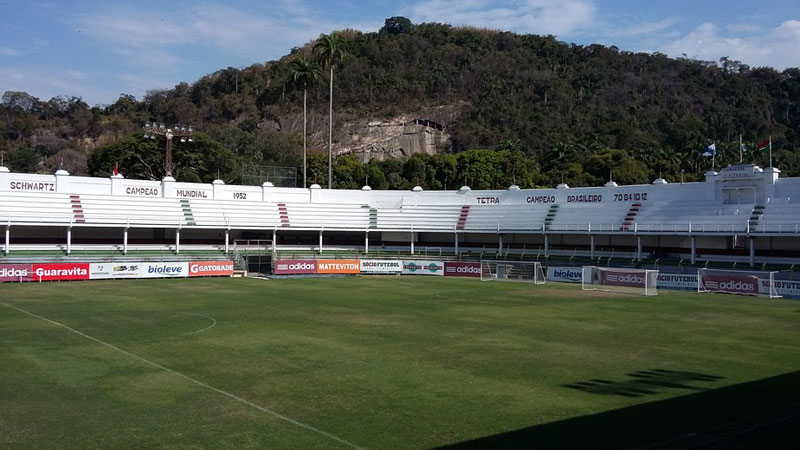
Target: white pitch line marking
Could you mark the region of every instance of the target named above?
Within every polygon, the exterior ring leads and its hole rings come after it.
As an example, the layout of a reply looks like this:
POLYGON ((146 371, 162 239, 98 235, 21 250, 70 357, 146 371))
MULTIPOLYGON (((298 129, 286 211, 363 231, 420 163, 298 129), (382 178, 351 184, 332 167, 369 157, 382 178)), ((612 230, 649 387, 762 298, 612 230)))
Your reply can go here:
POLYGON ((231 393, 215 387, 169 368, 127 351, 63 324, 1 301, 0 303, 7 307, 66 329, 74 333, 152 366, 171 373, 195 384, 235 400, 239 402, 292 424, 319 434, 354 449, 362 449, 362 447, 356 445, 332 434, 301 422, 271 410, 231 393))

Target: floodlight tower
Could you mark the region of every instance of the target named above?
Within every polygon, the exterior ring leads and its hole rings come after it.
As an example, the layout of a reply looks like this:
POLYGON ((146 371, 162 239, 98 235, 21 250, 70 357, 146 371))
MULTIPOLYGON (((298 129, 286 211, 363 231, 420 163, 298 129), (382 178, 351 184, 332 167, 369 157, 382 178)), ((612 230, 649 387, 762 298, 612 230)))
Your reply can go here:
POLYGON ((166 137, 166 158, 165 165, 166 177, 172 177, 173 168, 172 151, 172 137, 180 137, 180 142, 193 142, 193 136, 194 130, 193 126, 179 124, 172 128, 167 128, 165 123, 148 122, 143 126, 144 132, 144 138, 149 138, 154 140, 156 135, 162 135, 166 137))

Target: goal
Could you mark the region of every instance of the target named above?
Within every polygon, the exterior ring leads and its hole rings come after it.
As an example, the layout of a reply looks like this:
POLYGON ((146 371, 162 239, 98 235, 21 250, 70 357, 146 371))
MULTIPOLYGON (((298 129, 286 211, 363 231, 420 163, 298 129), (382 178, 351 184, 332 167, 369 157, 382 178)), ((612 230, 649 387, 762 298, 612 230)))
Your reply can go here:
POLYGON ((698 270, 698 280, 697 291, 700 293, 707 292, 711 292, 758 296, 759 295, 771 298, 778 298, 782 297, 777 292, 775 281, 775 274, 778 272, 729 270, 711 269, 702 268, 698 270))
POLYGON ((658 295, 657 286, 658 270, 639 269, 631 268, 606 268, 594 266, 584 266, 582 269, 582 290, 594 290, 651 295, 658 295))
POLYGON ((546 275, 540 262, 515 261, 488 260, 481 260, 481 281, 488 281, 493 280, 514 281, 531 282, 537 284, 546 284, 546 275))

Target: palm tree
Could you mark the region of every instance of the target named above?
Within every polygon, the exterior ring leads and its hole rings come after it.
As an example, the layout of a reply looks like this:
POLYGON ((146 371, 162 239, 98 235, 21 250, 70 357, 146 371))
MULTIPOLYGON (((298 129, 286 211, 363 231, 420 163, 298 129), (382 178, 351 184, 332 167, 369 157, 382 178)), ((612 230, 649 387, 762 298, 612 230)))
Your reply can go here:
POLYGON ((315 63, 309 60, 304 56, 301 55, 292 61, 290 76, 295 86, 303 89, 303 150, 303 188, 307 187, 307 145, 306 141, 307 137, 307 92, 308 88, 317 85, 321 79, 321 70, 315 63))
POLYGON ((314 45, 313 50, 319 63, 324 67, 329 67, 330 71, 329 111, 329 131, 328 154, 328 188, 331 189, 332 185, 332 110, 333 88, 333 78, 334 66, 337 60, 343 59, 348 54, 344 48, 344 42, 339 33, 334 31, 329 35, 321 35, 317 43, 314 45))

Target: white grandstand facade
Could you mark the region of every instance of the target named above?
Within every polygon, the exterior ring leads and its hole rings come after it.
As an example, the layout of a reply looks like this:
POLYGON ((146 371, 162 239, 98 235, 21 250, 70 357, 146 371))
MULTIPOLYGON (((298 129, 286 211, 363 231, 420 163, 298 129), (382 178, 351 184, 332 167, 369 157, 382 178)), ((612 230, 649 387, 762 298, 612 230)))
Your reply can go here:
POLYGON ((595 257, 610 253, 639 260, 662 257, 680 258, 692 263, 702 260, 740 261, 752 265, 764 262, 800 263, 800 178, 781 178, 779 169, 747 165, 736 165, 707 173, 703 182, 671 183, 659 179, 648 185, 619 186, 611 181, 601 187, 571 188, 563 184, 551 189, 472 190, 465 186, 456 191, 425 191, 418 187, 408 191, 370 190, 338 190, 272 187, 268 182, 261 186, 226 185, 218 179, 211 184, 182 183, 168 177, 161 181, 131 180, 119 175, 102 178, 72 176, 61 170, 52 175, 14 173, 0 166, 0 222, 6 234, 0 241, 4 256, 17 249, 58 248, 68 254, 76 248, 112 248, 124 253, 137 246, 164 246, 176 253, 187 247, 215 248, 227 253, 235 241, 266 240, 272 248, 303 247, 321 252, 331 248, 351 248, 366 252, 376 248, 406 248, 412 253, 425 246, 456 254, 466 249, 492 249, 507 253, 521 252, 595 257))

